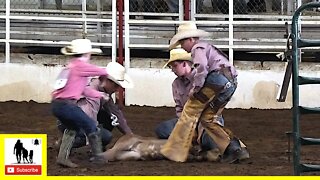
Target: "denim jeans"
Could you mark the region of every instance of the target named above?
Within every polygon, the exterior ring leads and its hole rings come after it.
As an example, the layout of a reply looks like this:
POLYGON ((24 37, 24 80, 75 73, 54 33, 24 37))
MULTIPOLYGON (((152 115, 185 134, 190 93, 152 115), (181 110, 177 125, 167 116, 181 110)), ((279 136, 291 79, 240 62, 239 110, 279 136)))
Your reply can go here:
MULTIPOLYGON (((222 89, 217 95, 216 93, 216 97, 213 103, 215 103, 218 105, 226 104, 231 98, 235 91, 237 87, 237 83, 235 82, 231 82, 222 74, 218 72, 212 72, 208 74, 208 75, 205 82, 206 85, 209 86, 221 87, 222 89)), ((236 81, 235 79, 234 81, 236 81)))
POLYGON ((86 114, 82 111, 82 109, 75 104, 70 103, 62 101, 58 100, 60 101, 53 100, 51 106, 52 104, 52 111, 54 116, 58 119, 69 129, 75 130, 78 131, 83 130, 87 135, 97 131, 96 125, 94 121, 86 114))
MULTIPOLYGON (((163 139, 168 139, 178 120, 178 118, 175 118, 168 120, 161 123, 156 127, 155 132, 158 138, 163 139)), ((204 150, 208 150, 213 149, 217 147, 215 143, 211 138, 205 131, 201 138, 201 148, 204 150)), ((221 125, 223 126, 224 124, 224 120, 222 116, 220 116, 218 120, 221 125)))

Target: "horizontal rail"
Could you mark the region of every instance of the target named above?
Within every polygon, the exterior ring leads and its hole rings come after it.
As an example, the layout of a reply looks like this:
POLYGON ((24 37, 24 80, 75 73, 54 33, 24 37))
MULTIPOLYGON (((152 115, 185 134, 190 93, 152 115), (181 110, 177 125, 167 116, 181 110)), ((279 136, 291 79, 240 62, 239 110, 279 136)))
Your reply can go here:
MULTIPOLYGON (((0 39, 0 42, 6 42, 15 43, 32 44, 49 44, 64 45, 68 45, 71 43, 68 41, 46 41, 30 40, 26 40, 10 39, 11 40, 0 39)), ((96 43, 92 42, 92 45, 95 46, 112 46, 112 43, 96 43)))
POLYGON ((320 139, 318 138, 313 138, 301 137, 300 139, 301 145, 320 145, 320 139))
POLYGON ((301 171, 305 172, 309 172, 318 171, 320 170, 320 165, 306 164, 300 164, 301 171))
MULTIPOLYGON (((112 21, 112 19, 105 19, 87 18, 78 18, 60 17, 47 17, 29 16, 10 16, 9 19, 27 20, 44 20, 48 21, 52 20, 63 21, 81 21, 99 22, 106 22, 111 23, 112 21)), ((0 14, 0 19, 5 19, 8 17, 1 15, 0 14)))
MULTIPOLYGON (((237 25, 285 25, 285 23, 291 24, 292 22, 289 20, 285 20, 287 21, 234 21, 230 24, 237 25)), ((146 19, 138 20, 134 19, 129 19, 128 23, 131 24, 156 24, 160 25, 167 24, 175 24, 177 25, 185 23, 185 21, 181 21, 165 20, 153 20, 151 21, 146 19)), ((208 21, 200 20, 195 22, 198 24, 201 25, 228 25, 231 23, 228 21, 208 21)), ((301 24, 310 25, 319 25, 320 23, 320 21, 305 21, 301 20, 301 24)))
POLYGON ((320 84, 320 78, 312 77, 310 77, 298 76, 298 83, 299 85, 314 84, 320 84))
POLYGON ((299 110, 301 114, 320 114, 320 108, 314 108, 302 106, 299 106, 299 110))
MULTIPOLYGON (((233 18, 238 18, 255 19, 261 19, 265 20, 270 19, 276 19, 274 20, 284 19, 291 20, 292 18, 292 16, 285 15, 281 15, 275 14, 274 15, 266 14, 255 15, 251 14, 247 15, 241 15, 235 14, 234 13, 233 18)), ((194 17, 209 18, 229 18, 229 15, 227 14, 195 14, 194 17)), ((302 18, 300 19, 307 20, 313 20, 320 19, 320 16, 311 16, 305 15, 300 17, 302 18)))
POLYGON ((319 46, 320 48, 320 40, 303 39, 298 39, 298 48, 303 47, 317 47, 319 46))
MULTIPOLYGON (((288 41, 285 39, 277 39, 259 38, 236 38, 232 40, 235 42, 252 42, 275 43, 285 43, 288 41)), ((155 37, 158 38, 166 38, 166 37, 159 35, 148 36, 146 35, 131 35, 130 38, 135 39, 133 38, 137 38, 154 39, 155 37)), ((227 42, 230 40, 227 38, 213 38, 209 39, 204 39, 207 40, 212 40, 216 42, 227 42)))
MULTIPOLYGON (((34 9, 10 9, 10 13, 49 13, 66 14, 91 14, 95 15, 97 14, 106 15, 110 15, 113 13, 110 11, 89 11, 71 10, 58 10, 34 9)), ((1 8, 0 11, 1 12, 5 12, 5 9, 1 8)))
MULTIPOLYGON (((271 45, 270 46, 266 45, 258 45, 260 46, 254 45, 230 45, 232 46, 226 45, 216 45, 218 48, 225 49, 231 48, 236 49, 255 49, 262 49, 260 50, 272 49, 285 50, 286 46, 285 45, 281 46, 277 46, 271 45)), ((129 48, 137 48, 158 49, 168 49, 169 45, 164 45, 146 44, 129 44, 129 48)))

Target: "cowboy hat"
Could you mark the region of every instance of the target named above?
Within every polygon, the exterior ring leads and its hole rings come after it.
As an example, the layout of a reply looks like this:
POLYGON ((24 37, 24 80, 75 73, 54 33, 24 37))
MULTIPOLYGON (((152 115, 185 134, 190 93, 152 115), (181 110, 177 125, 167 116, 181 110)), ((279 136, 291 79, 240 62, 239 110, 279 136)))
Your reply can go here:
POLYGON ((169 49, 171 50, 172 49, 179 45, 180 43, 179 41, 183 39, 194 37, 206 37, 210 35, 211 34, 203 30, 199 29, 197 29, 197 27, 195 23, 190 21, 190 22, 185 23, 180 25, 178 28, 178 32, 173 37, 170 41, 169 49))
POLYGON ((122 87, 123 88, 133 88, 133 83, 131 79, 127 73, 126 75, 125 69, 122 65, 116 62, 111 62, 107 65, 106 69, 108 76, 107 74, 107 78, 111 80, 122 87))
POLYGON ((65 55, 69 55, 84 54, 89 53, 93 54, 97 54, 102 53, 102 50, 97 48, 92 48, 91 41, 88 39, 76 39, 71 41, 71 45, 67 46, 63 48, 61 48, 61 53, 65 55))
POLYGON ((166 64, 162 67, 164 68, 170 64, 172 62, 180 60, 180 61, 184 60, 189 61, 191 61, 192 57, 191 59, 191 53, 189 53, 183 49, 181 48, 178 48, 170 50, 170 58, 167 63, 164 63, 166 64))

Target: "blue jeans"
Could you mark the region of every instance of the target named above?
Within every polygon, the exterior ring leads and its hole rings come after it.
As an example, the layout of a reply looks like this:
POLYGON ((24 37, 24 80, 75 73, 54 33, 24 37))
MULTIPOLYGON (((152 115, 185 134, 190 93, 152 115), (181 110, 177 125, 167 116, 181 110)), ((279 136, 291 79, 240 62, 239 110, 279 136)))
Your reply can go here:
MULTIPOLYGON (((155 132, 158 138, 163 139, 168 139, 178 120, 178 118, 175 118, 168 120, 161 123, 156 127, 155 132)), ((206 151, 209 150, 216 148, 217 146, 216 144, 206 132, 204 132, 201 138, 201 148, 206 151)), ((222 116, 218 120, 223 127, 224 124, 224 120, 222 116)))
POLYGON ((205 86, 212 87, 214 87, 218 89, 221 89, 220 92, 216 92, 216 97, 214 101, 212 102, 218 106, 224 105, 228 102, 229 102, 237 87, 236 79, 232 82, 225 76, 222 74, 218 72, 212 72, 208 74, 208 75, 205 82, 205 86))
POLYGON ((96 125, 92 119, 85 113, 82 110, 82 109, 75 104, 69 103, 65 101, 61 100, 53 100, 52 103, 52 109, 53 115, 59 119, 68 129, 70 129, 78 131, 83 130, 87 135, 97 131, 96 125))

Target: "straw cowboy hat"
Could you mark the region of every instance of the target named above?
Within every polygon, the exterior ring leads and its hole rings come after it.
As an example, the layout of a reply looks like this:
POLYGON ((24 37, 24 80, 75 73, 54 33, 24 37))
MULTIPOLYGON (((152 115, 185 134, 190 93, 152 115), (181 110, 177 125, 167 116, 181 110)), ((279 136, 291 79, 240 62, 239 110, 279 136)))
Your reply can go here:
POLYGON ((192 57, 191 59, 191 53, 189 53, 183 49, 181 48, 178 48, 170 50, 170 58, 163 67, 164 68, 170 64, 172 62, 180 60, 186 60, 191 61, 192 57))
POLYGON ((203 30, 197 28, 196 24, 193 22, 188 22, 183 24, 182 24, 178 27, 178 31, 177 34, 173 36, 173 37, 170 41, 169 49, 171 50, 172 49, 179 45, 180 43, 179 41, 183 39, 194 37, 206 37, 210 35, 211 34, 203 30))
POLYGON ((67 46, 63 48, 61 48, 61 53, 67 55, 85 54, 87 53, 96 54, 102 53, 102 50, 97 48, 92 48, 91 41, 88 39, 76 39, 71 41, 71 45, 67 46))
POLYGON ((111 80, 114 82, 124 88, 133 88, 133 82, 129 76, 130 75, 126 74, 125 69, 122 65, 116 62, 111 62, 107 64, 106 70, 108 74, 107 78, 111 80))

